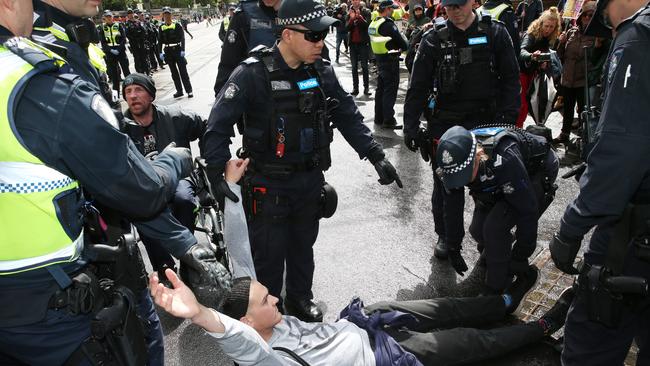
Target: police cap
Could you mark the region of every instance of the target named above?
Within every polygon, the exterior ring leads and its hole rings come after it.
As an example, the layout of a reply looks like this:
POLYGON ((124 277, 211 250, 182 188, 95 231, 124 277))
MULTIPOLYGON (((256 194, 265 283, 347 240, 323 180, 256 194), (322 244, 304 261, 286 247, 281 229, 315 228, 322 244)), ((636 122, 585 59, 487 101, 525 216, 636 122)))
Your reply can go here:
POLYGON ((103 13, 103 17, 112 17, 113 15, 113 13, 109 10, 105 10, 103 13))
POLYGON ((473 133, 460 126, 454 126, 445 132, 440 139, 436 152, 436 160, 440 170, 439 175, 446 189, 454 189, 462 187, 469 183, 472 177, 474 163, 477 147, 477 142, 473 133))
POLYGON ((133 14, 133 10, 130 8, 127 9, 127 14, 133 14))
POLYGON ((395 9, 400 8, 391 0, 382 0, 379 4, 379 9, 385 9, 390 7, 391 8, 395 9))
POLYGON ((170 14, 172 13, 171 8, 166 6, 167 7, 163 7, 162 9, 162 13, 164 14, 166 13, 170 14))
POLYGON ((283 0, 279 9, 277 22, 279 26, 301 25, 310 30, 319 32, 326 30, 332 25, 338 22, 338 20, 327 15, 325 6, 313 0, 283 0))
POLYGON ((441 2, 442 6, 448 6, 453 5, 462 6, 466 4, 467 0, 442 0, 441 2))
POLYGON ((134 85, 140 85, 151 95, 154 100, 156 96, 156 88, 154 80, 149 76, 144 74, 138 73, 131 73, 123 80, 122 87, 122 96, 126 99, 124 91, 127 86, 134 85))
POLYGON ((585 30, 585 34, 591 36, 606 38, 611 39, 612 37, 612 26, 608 18, 603 14, 610 0, 598 0, 596 5, 596 9, 592 17, 590 22, 585 30))
POLYGON ((143 12, 139 9, 137 9, 133 12, 135 12, 135 14, 140 14, 143 12))

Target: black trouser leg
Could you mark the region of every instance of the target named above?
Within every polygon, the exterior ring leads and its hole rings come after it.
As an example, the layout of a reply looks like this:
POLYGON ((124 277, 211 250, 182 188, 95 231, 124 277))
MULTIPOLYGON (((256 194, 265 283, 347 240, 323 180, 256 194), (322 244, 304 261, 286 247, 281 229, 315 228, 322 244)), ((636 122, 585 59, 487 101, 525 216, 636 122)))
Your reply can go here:
POLYGON ((118 60, 115 55, 110 54, 106 54, 105 61, 106 59, 107 74, 112 84, 112 89, 120 91, 120 78, 119 71, 118 60))
MULTIPOLYGON (((571 131, 572 124, 574 119, 576 103, 578 96, 583 89, 581 88, 573 88, 563 87, 563 116, 562 133, 569 134, 571 131)), ((579 98, 583 101, 584 97, 579 98)))
POLYGON ((119 56, 118 59, 121 69, 122 73, 124 77, 125 77, 131 74, 130 69, 128 57, 124 51, 122 51, 119 56))
POLYGON ((501 320, 505 315, 505 304, 501 295, 470 298, 443 298, 424 300, 382 302, 368 306, 365 310, 369 313, 377 310, 383 312, 396 310, 414 315, 419 321, 417 325, 407 330, 397 330, 389 329, 388 333, 406 350, 412 353, 425 365, 454 365, 478 361, 499 356, 524 345, 540 340, 544 336, 541 328, 534 325, 519 325, 486 330, 455 327, 467 327, 480 326, 501 320), (437 329, 448 329, 440 331, 433 331, 437 329))
POLYGON ((354 90, 358 90, 359 85, 358 68, 360 48, 364 46, 352 43, 350 50, 350 58, 352 70, 352 74, 353 88, 354 90))
POLYGON ((181 57, 179 53, 179 58, 177 62, 177 64, 182 83, 187 93, 192 93, 193 89, 191 84, 189 75, 187 69, 187 62, 185 57, 181 57))
POLYGON ((183 93, 183 89, 180 77, 178 68, 178 64, 180 56, 180 51, 170 50, 165 50, 165 59, 169 67, 174 84, 177 93, 181 94, 183 93))
MULTIPOLYGON (((376 88, 374 109, 375 115, 374 114, 375 123, 381 125, 384 121, 383 109, 384 95, 384 90, 385 88, 384 83, 384 79, 380 70, 377 74, 377 84, 376 88)), ((378 64, 378 68, 380 67, 378 64)))
POLYGON ((146 249, 150 261, 154 271, 160 271, 166 267, 171 268, 175 268, 175 262, 172 256, 165 250, 160 242, 156 239, 145 236, 141 234, 140 237, 146 249))
MULTIPOLYGON (((391 123, 395 121, 394 114, 394 109, 399 83, 399 59, 395 56, 386 56, 381 59, 378 59, 378 73, 383 83, 382 104, 381 102, 383 120, 381 121, 382 123, 386 122, 391 123)), ((376 104, 377 102, 378 96, 376 96, 376 104)))
POLYGON ((446 239, 446 235, 444 219, 444 188, 442 182, 434 170, 438 167, 434 158, 433 165, 433 179, 434 183, 431 201, 432 205, 432 213, 434 221, 434 228, 436 233, 438 234, 439 238, 446 239))
MULTIPOLYGON (((502 291, 510 284, 512 279, 509 266, 511 257, 513 237, 510 230, 516 225, 516 213, 509 209, 508 204, 504 201, 500 201, 488 210, 479 210, 474 212, 478 214, 477 221, 472 224, 472 231, 482 230, 482 243, 484 247, 487 268, 486 279, 486 285, 492 289, 498 291, 502 291), (482 220, 482 228, 480 223, 482 220)), ((522 261, 525 258, 517 258, 522 261)))

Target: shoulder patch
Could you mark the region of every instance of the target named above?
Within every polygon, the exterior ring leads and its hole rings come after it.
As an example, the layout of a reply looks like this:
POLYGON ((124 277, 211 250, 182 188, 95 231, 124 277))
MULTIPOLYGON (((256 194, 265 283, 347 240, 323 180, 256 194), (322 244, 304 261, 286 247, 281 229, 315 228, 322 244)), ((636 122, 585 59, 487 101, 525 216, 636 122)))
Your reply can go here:
POLYGON ((119 129, 119 125, 116 117, 113 111, 107 102, 100 94, 96 94, 93 98, 91 102, 91 109, 100 117, 109 124, 116 129, 119 129))
POLYGON ((514 186, 509 182, 507 182, 501 187, 504 194, 512 194, 515 190, 514 186))
POLYGON ((224 92, 224 99, 228 100, 232 100, 238 93, 239 91, 239 87, 234 83, 232 82, 228 84, 228 85, 224 92))
POLYGON ((236 30, 229 30, 226 38, 227 38, 228 43, 233 44, 235 43, 237 38, 237 34, 236 30))

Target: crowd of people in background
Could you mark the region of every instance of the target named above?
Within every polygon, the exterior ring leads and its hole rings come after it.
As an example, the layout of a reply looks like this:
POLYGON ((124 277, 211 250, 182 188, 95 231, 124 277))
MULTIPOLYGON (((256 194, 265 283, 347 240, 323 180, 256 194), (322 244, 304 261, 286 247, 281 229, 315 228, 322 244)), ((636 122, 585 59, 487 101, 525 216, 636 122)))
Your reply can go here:
MULTIPOLYGON (((519 61, 521 92, 521 107, 517 120, 511 122, 521 128, 529 114, 537 125, 543 125, 551 111, 559 111, 563 116, 562 133, 554 139, 555 144, 569 143, 571 131, 581 128, 580 113, 584 110, 585 83, 589 84, 591 105, 598 101, 600 80, 609 44, 607 39, 582 35, 595 10, 595 1, 585 1, 581 8, 565 10, 566 0, 561 0, 557 5, 545 9, 541 0, 530 0, 519 2, 515 7, 509 0, 488 0, 475 2, 474 7, 480 11, 490 13, 492 17, 504 23, 511 37, 519 61)), ((368 25, 379 16, 379 1, 344 0, 328 7, 328 14, 341 21, 331 29, 336 31, 336 44, 331 56, 336 63, 340 64, 342 46, 348 54, 352 68, 352 95, 357 95, 359 88, 359 67, 362 72, 365 95, 370 96, 368 70, 376 73, 375 58, 368 35, 368 25)), ((423 33, 447 19, 446 11, 439 0, 418 0, 403 3, 394 0, 396 8, 391 15, 399 29, 410 45, 404 61, 409 73, 423 33)))

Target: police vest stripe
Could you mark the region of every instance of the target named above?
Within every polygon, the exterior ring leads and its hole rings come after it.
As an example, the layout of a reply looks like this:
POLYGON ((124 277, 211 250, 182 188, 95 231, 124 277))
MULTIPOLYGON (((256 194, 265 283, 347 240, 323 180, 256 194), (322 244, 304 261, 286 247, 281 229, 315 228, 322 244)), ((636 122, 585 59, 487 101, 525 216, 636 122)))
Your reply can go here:
MULTIPOLYGON (((60 217, 56 202, 58 198, 70 193, 75 194, 78 189, 78 183, 71 178, 45 165, 25 148, 15 133, 13 118, 16 102, 15 98, 30 78, 38 72, 33 66, 7 49, 0 46, 0 69, 4 71, 0 76, 0 105, 3 109, 0 113, 0 182, 0 276, 43 267, 56 263, 70 262, 77 259, 83 245, 83 230, 69 235, 60 217)), ((36 48, 25 40, 21 46, 36 48)))
POLYGON ((498 20, 500 20, 500 17, 503 12, 504 11, 510 7, 508 4, 499 4, 499 5, 491 9, 487 9, 483 6, 482 5, 479 9, 479 13, 483 12, 487 12, 491 15, 493 19, 498 20))
MULTIPOLYGON (((91 65, 101 72, 107 72, 107 66, 104 58, 105 54, 102 49, 95 44, 91 43, 87 50, 91 65)), ((52 34, 58 39, 68 42, 71 42, 67 34, 63 28, 54 22, 49 28, 38 27, 32 28, 36 31, 47 32, 52 34)))

